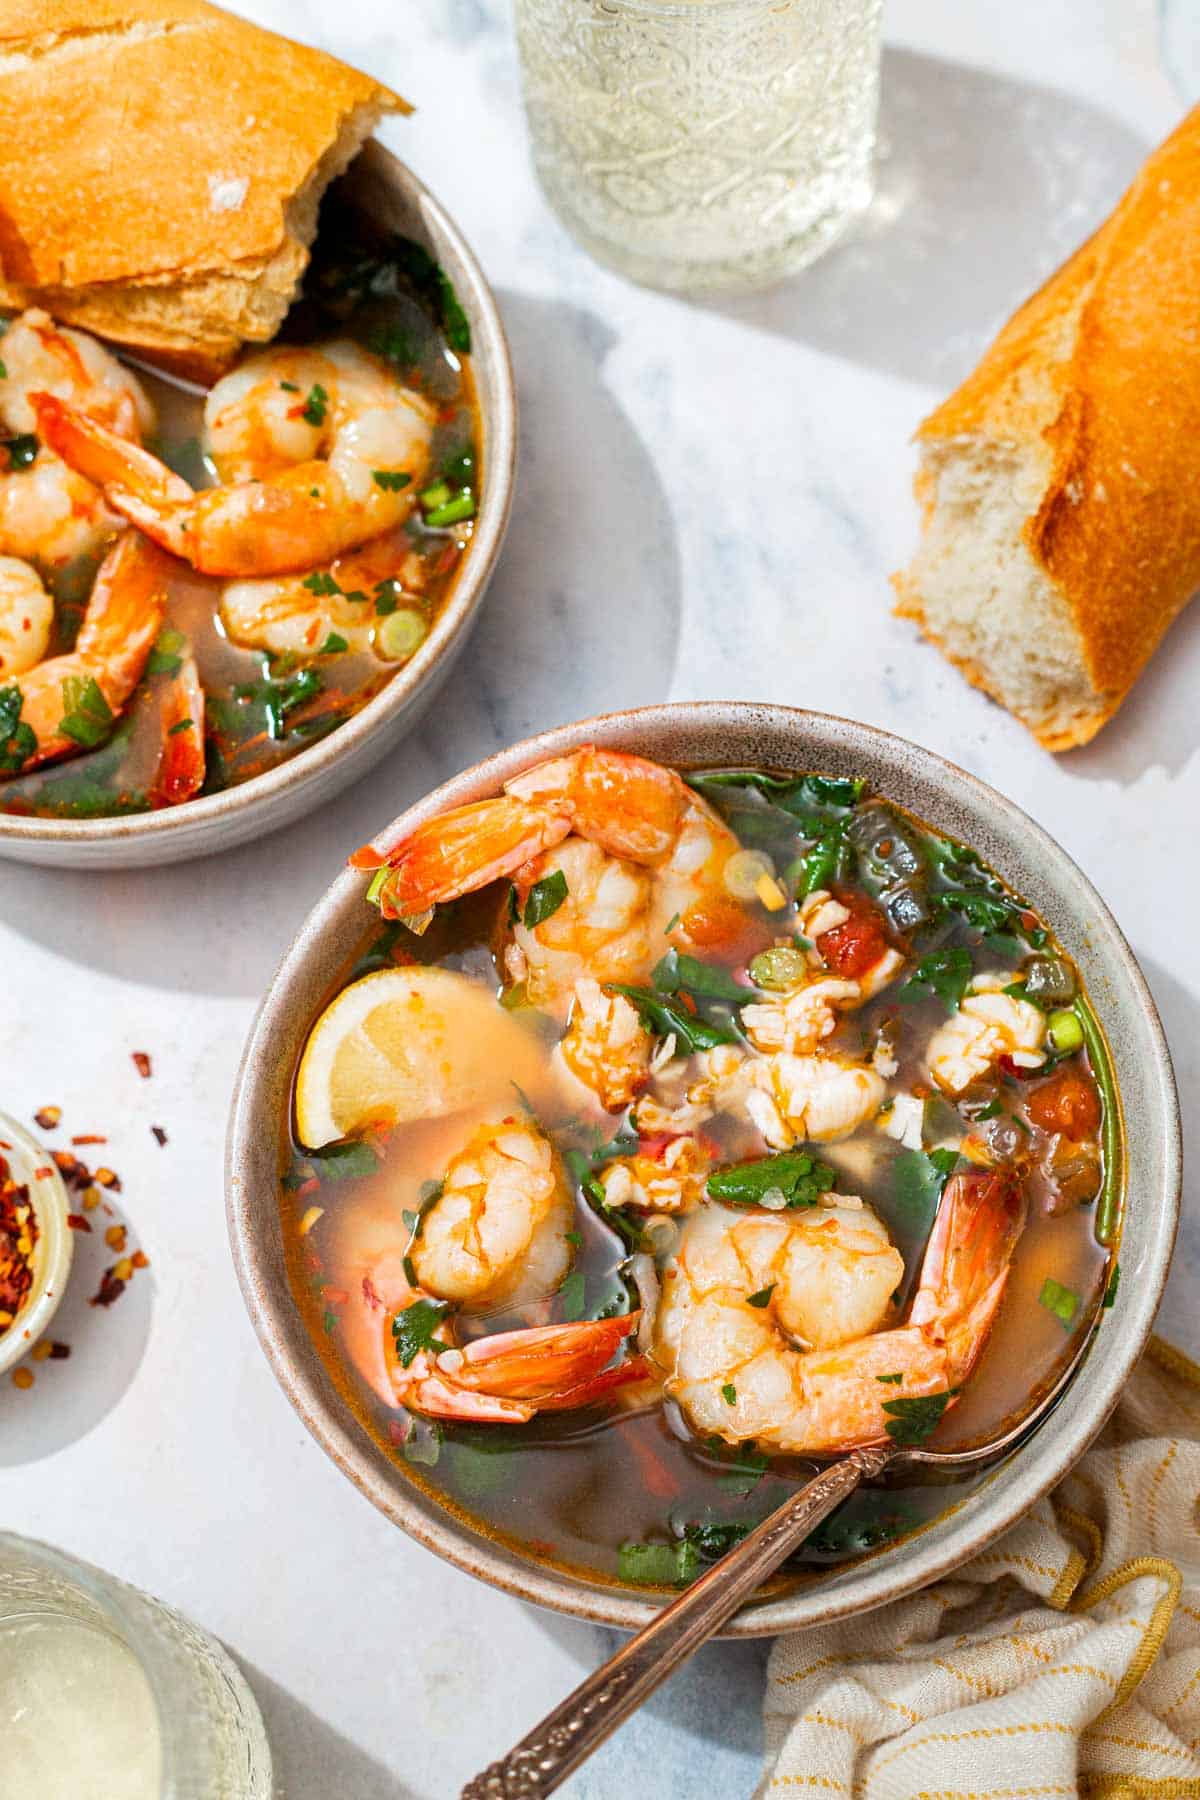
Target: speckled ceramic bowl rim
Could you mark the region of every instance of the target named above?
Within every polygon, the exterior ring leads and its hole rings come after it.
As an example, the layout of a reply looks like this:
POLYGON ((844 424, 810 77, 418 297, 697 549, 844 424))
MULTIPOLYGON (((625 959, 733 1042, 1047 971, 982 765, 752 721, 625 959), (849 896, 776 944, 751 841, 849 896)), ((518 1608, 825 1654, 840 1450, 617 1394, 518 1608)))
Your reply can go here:
POLYGON ((47 1329, 65 1294, 73 1259, 74 1237, 69 1223, 70 1201, 63 1179, 49 1152, 28 1131, 8 1115, 0 1114, 0 1152, 10 1147, 22 1166, 15 1171, 18 1179, 27 1182, 39 1233, 34 1252, 34 1281, 25 1304, 17 1314, 11 1327, 0 1338, 0 1374, 6 1371, 23 1358, 47 1329))
MULTIPOLYGON (((1059 1481, 1085 1450, 1112 1410, 1149 1337, 1169 1267, 1179 1212, 1181 1153, 1179 1109, 1171 1062, 1155 1004, 1130 948, 1097 892, 1059 845, 1012 802, 951 762, 894 735, 835 716, 743 702, 682 702, 606 715, 543 733, 468 769, 407 810, 373 841, 384 849, 426 818, 492 792, 525 767, 589 741, 633 751, 652 733, 720 731, 749 742, 764 733, 821 735, 830 769, 852 765, 856 751, 908 764, 979 818, 1025 838, 1042 865, 1065 875, 1087 930, 1100 925, 1115 973, 1115 1004, 1137 1008, 1152 1116, 1126 1121, 1131 1130, 1156 1134, 1162 1160, 1158 1190, 1137 1197, 1145 1243, 1136 1282, 1125 1281, 1085 1360, 1086 1387, 1074 1380, 1062 1407, 982 1491, 969 1521, 961 1508, 914 1536, 840 1573, 837 1588, 819 1580, 743 1610, 726 1631, 732 1637, 762 1636, 825 1622, 884 1604, 942 1577, 995 1540, 1059 1481)), ((284 957, 259 1010, 239 1070, 227 1144, 227 1212, 235 1265, 251 1318, 278 1379, 308 1429, 353 1483, 404 1531, 460 1568, 512 1594, 590 1621, 634 1630, 652 1618, 661 1603, 605 1588, 527 1560, 419 1498, 399 1470, 390 1469, 312 1357, 306 1368, 299 1321, 276 1245, 278 1225, 276 1194, 255 1192, 253 1146, 275 1141, 278 1119, 262 1115, 275 1033, 286 1029, 297 975, 320 952, 327 931, 364 883, 364 876, 346 869, 311 913, 284 957)))
MULTIPOLYGON (((445 660, 452 660, 482 601, 507 529, 515 481, 517 442, 517 400, 508 346, 497 305, 482 270, 461 231, 431 192, 399 159, 373 140, 365 153, 390 164, 408 202, 431 222, 459 259, 457 287, 471 325, 474 360, 494 373, 495 393, 483 415, 485 495, 469 551, 448 600, 421 648, 372 700, 333 733, 277 767, 235 787, 186 802, 183 806, 112 819, 64 820, 0 815, 0 856, 6 842, 70 844, 167 842, 182 825, 205 828, 263 807, 294 788, 308 784, 408 706, 445 660)), ((263 829, 275 828, 268 817, 263 829)), ((203 845, 190 854, 203 854, 203 845)))

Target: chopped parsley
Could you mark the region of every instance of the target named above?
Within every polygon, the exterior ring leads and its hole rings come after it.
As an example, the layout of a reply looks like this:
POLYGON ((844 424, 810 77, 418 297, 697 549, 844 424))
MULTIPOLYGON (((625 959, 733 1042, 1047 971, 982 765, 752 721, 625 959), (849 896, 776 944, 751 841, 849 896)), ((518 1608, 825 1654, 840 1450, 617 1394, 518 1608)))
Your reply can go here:
POLYGON ((1046 1277, 1038 1297, 1040 1304, 1052 1313, 1061 1322, 1064 1327, 1069 1329, 1073 1323, 1080 1304, 1080 1297, 1075 1291, 1061 1284, 1052 1277, 1046 1277))
POLYGON ((737 1399, 736 1386, 732 1383, 725 1383, 721 1389, 722 1395, 727 1404, 735 1406, 737 1399))
POLYGON ((835 1170, 804 1152, 793 1150, 719 1169, 708 1176, 707 1191, 710 1197, 735 1207, 762 1206, 764 1195, 775 1193, 782 1196, 784 1205, 773 1210, 794 1209, 817 1204, 821 1196, 833 1188, 836 1178, 835 1170))
POLYGON ((192 718, 187 717, 179 720, 169 727, 167 736, 175 736, 194 727, 194 722, 192 718))
POLYGON ((392 1334, 397 1356, 403 1367, 408 1368, 419 1353, 438 1345, 436 1333, 450 1310, 448 1304, 419 1299, 394 1315, 392 1322, 392 1334))
POLYGON ((1110 1309, 1116 1302, 1120 1279, 1120 1264, 1114 1264, 1111 1275, 1107 1284, 1102 1303, 1103 1308, 1110 1309))
POLYGON ((34 730, 20 718, 23 704, 22 690, 15 682, 0 689, 0 773, 13 773, 19 771, 38 747, 34 730))
POLYGON ((886 1426, 887 1434, 897 1446, 915 1446, 924 1443, 935 1431, 956 1389, 936 1394, 905 1397, 883 1402, 883 1410, 889 1417, 886 1426))
POLYGON ((348 650, 349 646, 345 637, 331 630, 317 653, 322 655, 342 653, 348 650))
POLYGON ((973 965, 970 952, 964 947, 959 946, 932 952, 921 958, 912 975, 898 990, 897 997, 902 1003, 932 996, 938 997, 950 1014, 958 1011, 973 975, 973 965))
POLYGON ((385 578, 374 587, 374 602, 376 615, 382 617, 395 612, 401 595, 399 583, 393 578, 385 578))
POLYGON ((301 414, 305 421, 314 427, 320 427, 325 423, 328 404, 328 395, 321 383, 314 383, 307 394, 301 414))
POLYGON ((93 677, 69 676, 62 683, 63 715, 58 726, 59 732, 84 748, 94 748, 106 737, 114 722, 114 716, 102 691, 93 677))
POLYGON ((747 1296, 747 1304, 757 1309, 765 1309, 769 1304, 777 1283, 773 1282, 752 1294, 747 1296))
POLYGON ((371 471, 373 480, 378 487, 385 491, 400 491, 411 483, 411 474, 403 471, 392 471, 375 469, 371 471))
POLYGON ((523 914, 523 923, 526 929, 533 929, 552 916, 564 903, 568 895, 568 886, 565 874, 561 869, 552 872, 533 885, 527 897, 523 914))
POLYGON ((318 596, 328 597, 340 595, 342 590, 334 577, 327 571, 315 571, 302 579, 301 586, 318 596))
POLYGON ((889 1374, 879 1375, 875 1377, 878 1383, 897 1385, 901 1385, 905 1379, 902 1372, 894 1372, 889 1374))
POLYGON ((281 379, 279 383, 280 388, 285 391, 295 393, 300 392, 299 386, 293 382, 281 379))

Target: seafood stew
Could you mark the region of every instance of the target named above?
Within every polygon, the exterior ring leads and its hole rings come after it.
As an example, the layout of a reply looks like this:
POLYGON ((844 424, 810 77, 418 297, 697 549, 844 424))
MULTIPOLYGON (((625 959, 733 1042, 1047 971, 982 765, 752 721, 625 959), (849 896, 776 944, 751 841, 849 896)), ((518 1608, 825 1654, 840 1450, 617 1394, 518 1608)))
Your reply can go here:
MULTIPOLYGON (((284 1235, 294 1294, 334 1380, 378 1442, 447 1507, 517 1550, 607 1585, 676 1586, 731 1544, 828 1455, 868 1442, 978 1441, 1054 1377, 1114 1285, 1122 1174, 1120 1112, 1103 1039, 1073 968, 1037 915, 974 855, 846 776, 674 771, 619 753, 584 749, 525 772, 496 797, 423 824, 376 865, 368 889, 383 918, 333 985, 301 1058, 281 1166, 284 1235)), ((933 1521, 969 1489, 909 1474, 855 1495, 805 1546, 799 1565, 840 1562, 933 1521)))
POLYGON ((370 241, 324 229, 301 295, 276 343, 248 354, 205 395, 161 376, 129 370, 94 340, 33 310, 6 322, 0 349, 0 411, 8 466, 0 475, 0 813, 80 820, 146 812, 241 784, 293 757, 349 719, 413 658, 433 629, 471 546, 481 482, 481 432, 471 369, 469 324, 447 277, 419 243, 403 237, 370 241))

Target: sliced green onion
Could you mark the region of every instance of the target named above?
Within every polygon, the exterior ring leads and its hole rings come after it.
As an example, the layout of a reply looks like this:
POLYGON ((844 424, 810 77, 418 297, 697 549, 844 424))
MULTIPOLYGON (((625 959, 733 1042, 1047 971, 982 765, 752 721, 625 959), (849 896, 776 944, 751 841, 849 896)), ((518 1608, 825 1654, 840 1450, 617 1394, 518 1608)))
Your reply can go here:
POLYGON ((442 528, 473 518, 476 511, 476 502, 474 494, 469 490, 464 490, 444 504, 439 505, 426 512, 425 523, 432 528, 442 528))
POLYGON ((1118 1235, 1123 1187, 1123 1138, 1120 1104, 1106 1040, 1089 1002, 1082 995, 1076 1000, 1074 1010, 1081 1027, 1091 1070, 1099 1088, 1103 1102, 1103 1120, 1101 1138, 1104 1168, 1104 1177, 1096 1208, 1093 1233, 1100 1244, 1110 1246, 1118 1235))
POLYGON ((1039 1303, 1055 1315, 1064 1326, 1068 1328, 1072 1325, 1079 1306, 1079 1296, 1071 1289, 1061 1284, 1052 1277, 1046 1277, 1039 1295, 1039 1303))
POLYGON ((1070 1007, 1052 1012, 1047 1021, 1048 1036, 1053 1049, 1061 1055, 1068 1055, 1082 1048, 1084 1041, 1083 1029, 1077 1014, 1070 1007))
POLYGON ((376 870, 368 886, 366 898, 369 903, 378 904, 384 887, 392 871, 390 865, 385 864, 376 870))
POLYGON ((763 876, 774 878, 775 870, 773 860, 763 852, 757 850, 742 849, 733 853, 725 863, 722 875, 723 883, 727 891, 734 899, 746 903, 756 901, 758 885, 763 876))
POLYGON ((383 655, 390 660, 400 660, 408 658, 417 650, 428 634, 429 626, 424 614, 411 608, 402 608, 384 617, 377 631, 377 645, 383 655))
POLYGON ((432 484, 422 491, 419 496, 422 506, 427 509, 441 507, 451 500, 453 491, 446 480, 441 480, 432 484))
POLYGON ((802 982, 807 972, 807 960, 802 950, 786 946, 777 946, 757 954, 749 963, 749 975, 757 987, 768 989, 786 990, 802 982))

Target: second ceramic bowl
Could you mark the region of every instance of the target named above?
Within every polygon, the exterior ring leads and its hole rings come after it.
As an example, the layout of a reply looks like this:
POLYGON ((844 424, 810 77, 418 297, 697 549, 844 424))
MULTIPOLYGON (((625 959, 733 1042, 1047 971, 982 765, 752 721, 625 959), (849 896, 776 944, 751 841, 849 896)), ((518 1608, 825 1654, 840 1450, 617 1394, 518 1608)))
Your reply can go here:
POLYGON ((156 811, 114 818, 65 820, 0 815, 0 857, 64 867, 117 868, 156 865, 222 851, 298 820, 362 775, 405 735, 437 692, 465 644, 500 551, 511 507, 516 457, 516 397, 506 339, 493 296, 469 246, 434 196, 383 146, 371 140, 322 205, 361 214, 376 230, 399 233, 423 243, 449 276, 470 323, 473 365, 483 439, 483 481, 476 528, 460 573, 425 643, 380 692, 337 730, 287 762, 236 787, 156 811))
MULTIPOLYGON (((1061 1478, 1091 1441, 1116 1403, 1149 1335, 1170 1262, 1178 1214, 1181 1163, 1178 1106, 1171 1064, 1153 1000, 1127 943, 1099 895, 1058 844, 1011 802, 964 771, 913 744, 852 721, 777 707, 691 702, 616 714, 547 732, 466 771, 403 814, 375 840, 384 850, 438 812, 492 795, 509 779, 536 762, 590 742, 680 766, 747 766, 859 774, 877 791, 975 848, 1018 891, 1028 892, 1080 972, 1108 1039, 1121 1088, 1127 1137, 1127 1193, 1119 1291, 1076 1378, 1047 1424, 961 1504, 926 1529, 873 1556, 744 1609, 728 1629, 733 1636, 768 1635, 842 1617, 902 1596, 943 1575, 984 1548, 1061 1478)), ((234 1253, 247 1306, 277 1376, 303 1421, 350 1480, 409 1534, 469 1572, 522 1597, 597 1622, 636 1629, 654 1615, 657 1602, 581 1580, 489 1539, 410 1481, 401 1465, 369 1437, 336 1390, 292 1300, 284 1260, 278 1189, 277 1146, 304 1037, 327 993, 330 974, 348 959, 368 923, 365 876, 346 870, 307 919, 278 971, 253 1027, 237 1083, 227 1152, 227 1206, 234 1253)))

